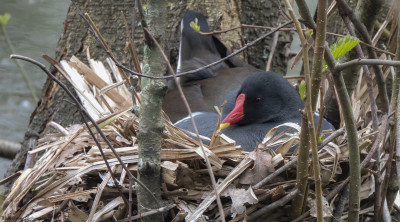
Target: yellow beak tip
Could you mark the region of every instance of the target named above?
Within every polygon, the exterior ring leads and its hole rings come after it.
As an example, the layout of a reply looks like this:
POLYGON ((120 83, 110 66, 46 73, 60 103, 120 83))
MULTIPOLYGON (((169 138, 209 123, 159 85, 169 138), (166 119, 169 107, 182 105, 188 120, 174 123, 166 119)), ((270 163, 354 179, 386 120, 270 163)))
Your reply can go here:
POLYGON ((230 123, 224 123, 220 124, 220 130, 227 128, 230 126, 230 123))

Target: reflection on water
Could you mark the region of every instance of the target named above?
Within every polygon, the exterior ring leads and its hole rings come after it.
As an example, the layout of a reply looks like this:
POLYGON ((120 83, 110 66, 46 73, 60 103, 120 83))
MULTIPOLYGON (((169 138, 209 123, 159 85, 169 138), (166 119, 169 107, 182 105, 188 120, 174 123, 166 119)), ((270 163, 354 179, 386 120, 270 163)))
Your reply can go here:
MULTIPOLYGON (((63 27, 63 23, 68 9, 69 1, 39 0, 1 0, 0 14, 11 13, 11 18, 5 28, 13 44, 17 54, 28 56, 48 65, 41 57, 42 54, 54 55, 55 48, 63 27)), ((27 127, 30 115, 36 105, 15 63, 9 59, 10 52, 7 46, 2 32, 0 32, 0 139, 4 139, 16 142, 21 142, 27 127)), ((45 79, 45 74, 33 65, 23 62, 23 65, 27 72, 38 95, 41 93, 41 89, 45 79)), ((0 159, 0 167, 4 163, 5 159, 0 159)), ((5 174, 0 170, 0 178, 5 174)), ((6 169, 6 167, 1 167, 1 169, 6 169)))

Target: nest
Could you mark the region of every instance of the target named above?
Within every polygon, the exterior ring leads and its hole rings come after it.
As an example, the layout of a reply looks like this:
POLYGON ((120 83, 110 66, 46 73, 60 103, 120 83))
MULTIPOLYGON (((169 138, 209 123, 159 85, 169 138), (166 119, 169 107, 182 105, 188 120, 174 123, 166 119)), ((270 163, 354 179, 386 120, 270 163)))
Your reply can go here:
MULTIPOLYGON (((75 125, 65 129, 55 123, 50 123, 55 133, 43 135, 37 142, 36 149, 29 151, 29 155, 41 154, 34 166, 21 172, 3 204, 2 219, 32 221, 49 221, 50 219, 76 221, 125 220, 127 208, 118 192, 96 143, 84 125, 75 125)), ((254 152, 246 153, 230 139, 216 130, 212 138, 202 138, 211 141, 204 148, 211 164, 226 217, 234 221, 242 220, 247 215, 264 213, 270 219, 287 220, 291 206, 291 198, 298 193, 293 193, 296 183, 296 150, 293 154, 287 152, 299 143, 299 125, 290 125, 294 130, 290 132, 275 133, 277 128, 272 129, 254 152), (280 147, 274 151, 269 147, 280 147)), ((162 212, 165 218, 172 221, 213 220, 220 219, 213 189, 199 142, 192 133, 176 128, 165 115, 163 119, 165 129, 162 134, 161 166, 162 196, 166 203, 155 212, 162 212)), ((138 118, 130 111, 133 105, 129 92, 119 71, 111 60, 107 60, 111 72, 100 62, 89 59, 90 68, 74 57, 69 62, 63 61, 54 65, 65 78, 71 82, 89 113, 95 118, 121 158, 132 174, 137 175, 138 150, 136 134, 138 130, 138 118)), ((333 204, 338 194, 331 194, 337 187, 343 185, 348 175, 348 148, 342 128, 335 135, 335 139, 322 145, 319 150, 324 198, 324 213, 326 217, 332 216, 333 204)), ((132 192, 133 200, 136 200, 135 188, 127 177, 127 173, 103 140, 99 140, 109 164, 125 196, 132 192)), ((374 178, 371 171, 366 169, 362 171, 361 199, 364 203, 361 214, 372 214, 370 200, 374 192, 374 178)), ((371 147, 371 136, 376 135, 364 120, 364 126, 359 132, 361 154, 364 158, 371 147)), ((308 209, 310 213, 305 216, 307 220, 312 220, 315 216, 313 177, 309 176, 310 185, 308 193, 308 209)), ((135 220, 140 218, 136 201, 133 201, 132 213, 135 220)), ((367 113, 357 112, 356 119, 365 120, 367 113)), ((383 151, 381 164, 385 164, 388 154, 383 151)), ((362 103, 358 99, 354 110, 361 110, 362 103)), ((366 93, 362 87, 355 93, 366 93)), ((342 218, 346 219, 346 211, 342 218)))

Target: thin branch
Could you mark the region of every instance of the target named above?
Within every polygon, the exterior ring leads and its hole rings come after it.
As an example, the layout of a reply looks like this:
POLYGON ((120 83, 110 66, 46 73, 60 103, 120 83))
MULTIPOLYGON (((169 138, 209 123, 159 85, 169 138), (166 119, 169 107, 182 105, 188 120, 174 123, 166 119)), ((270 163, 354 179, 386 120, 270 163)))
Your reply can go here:
POLYGON ((245 221, 254 221, 258 218, 262 216, 267 215, 272 211, 278 208, 283 206, 291 200, 301 192, 297 189, 295 189, 295 190, 291 192, 284 197, 283 197, 276 201, 264 207, 252 214, 245 218, 245 221))
MULTIPOLYGON (((375 131, 379 128, 378 127, 377 106, 376 105, 374 89, 373 83, 372 76, 366 64, 362 66, 364 74, 365 75, 368 89, 368 93, 371 105, 370 104, 371 109, 372 119, 372 126, 374 131, 375 131)), ((346 25, 348 30, 351 35, 352 36, 357 37, 348 17, 340 13, 344 22, 346 25)), ((358 55, 360 59, 365 59, 365 57, 360 45, 357 44, 355 48, 358 55)))
POLYGON ((364 65, 379 65, 392 66, 399 67, 400 65, 400 61, 395 61, 376 59, 355 59, 353 60, 339 64, 336 65, 335 70, 337 71, 341 71, 348 68, 353 66, 364 65))
MULTIPOLYGON (((342 10, 344 14, 348 16, 351 21, 356 29, 360 34, 360 38, 365 42, 371 45, 373 45, 367 29, 366 28, 359 20, 349 5, 343 0, 337 0, 338 7, 342 10)), ((381 101, 382 105, 382 108, 383 112, 388 112, 389 108, 389 103, 388 99, 386 86, 382 70, 378 65, 380 64, 372 64, 374 70, 379 91, 379 97, 381 101)), ((369 58, 374 59, 378 59, 377 55, 375 51, 370 49, 371 48, 367 48, 369 58)))
MULTIPOLYGON (((265 184, 269 182, 274 178, 296 164, 298 160, 298 157, 295 157, 287 163, 286 164, 275 171, 256 184, 252 186, 252 189, 258 189, 265 185, 265 184)), ((320 149, 327 145, 327 144, 335 139, 339 136, 344 134, 344 130, 345 129, 341 128, 331 134, 331 135, 324 139, 323 143, 318 146, 318 149, 320 149)), ((309 154, 311 153, 310 151, 309 154)))
POLYGON ((309 161, 308 162, 310 150, 310 138, 308 126, 308 120, 307 115, 303 112, 301 112, 302 119, 301 122, 300 140, 298 156, 298 161, 296 173, 296 187, 299 191, 299 193, 294 199, 292 203, 292 210, 290 216, 291 219, 296 218, 302 214, 304 210, 304 204, 306 204, 308 183, 309 161))
MULTIPOLYGON (((315 194, 317 210, 317 221, 322 222, 323 220, 322 195, 323 197, 322 189, 322 185, 320 171, 320 166, 317 147, 317 140, 315 132, 312 104, 311 96, 313 86, 311 83, 311 77, 309 67, 308 52, 308 48, 307 41, 301 29, 301 25, 296 16, 293 9, 288 0, 285 0, 284 2, 294 23, 301 41, 302 46, 303 48, 304 70, 306 81, 306 97, 305 112, 307 113, 308 123, 308 130, 310 142, 312 153, 312 163, 314 175, 315 187, 315 194)), ((322 59, 321 62, 321 69, 322 71, 322 59)))
POLYGON ((140 214, 135 216, 131 216, 131 217, 116 221, 119 222, 126 222, 132 220, 138 220, 144 217, 146 217, 155 214, 164 213, 177 206, 175 204, 171 204, 173 205, 170 205, 156 209, 144 212, 140 214))
MULTIPOLYGON (((238 26, 224 30, 215 30, 211 32, 200 32, 201 35, 211 35, 224 33, 232 31, 236 29, 243 28, 252 28, 263 29, 272 30, 276 27, 264 26, 252 25, 244 24, 240 24, 242 25, 238 26)), ((386 50, 381 49, 373 45, 367 43, 361 40, 360 39, 360 44, 375 50, 382 53, 388 54, 392 56, 395 56, 395 54, 386 50)), ((347 36, 345 35, 329 32, 326 32, 327 35, 329 35, 343 38, 347 36)), ((281 28, 280 31, 296 31, 296 29, 294 28, 281 28)), ((310 29, 303 29, 303 31, 307 31, 310 29)))
POLYGON ((316 110, 317 99, 323 72, 322 73, 325 46, 326 36, 327 13, 328 0, 319 0, 317 8, 317 22, 315 36, 314 54, 313 59, 311 78, 310 82, 311 84, 307 87, 311 87, 311 92, 308 99, 310 99, 311 103, 312 111, 316 110))

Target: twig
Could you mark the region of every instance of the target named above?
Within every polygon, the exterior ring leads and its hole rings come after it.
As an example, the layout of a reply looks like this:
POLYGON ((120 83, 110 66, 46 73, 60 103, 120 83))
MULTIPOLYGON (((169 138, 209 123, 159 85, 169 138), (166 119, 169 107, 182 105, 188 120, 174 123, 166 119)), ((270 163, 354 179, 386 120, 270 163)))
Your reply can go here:
MULTIPOLYGON (((308 122, 308 130, 310 142, 312 153, 312 163, 314 175, 315 187, 316 195, 317 217, 317 221, 322 222, 323 220, 322 195, 322 187, 320 171, 320 166, 317 147, 317 140, 315 132, 314 123, 312 103, 312 90, 313 86, 311 83, 311 77, 309 67, 308 52, 308 48, 307 41, 302 31, 300 23, 297 18, 295 14, 293 9, 288 0, 285 0, 284 2, 288 10, 290 15, 293 20, 302 44, 303 50, 304 67, 304 71, 306 79, 306 98, 305 111, 307 114, 308 122)), ((322 71, 322 59, 320 66, 322 71)))
MULTIPOLYGON (((266 177, 262 180, 256 184, 252 186, 252 189, 258 189, 260 188, 274 178, 296 164, 298 160, 298 157, 294 157, 294 158, 274 172, 266 177)), ((318 146, 318 149, 320 149, 339 136, 344 134, 344 129, 342 128, 334 132, 324 140, 322 144, 318 146)))
POLYGON ((291 192, 284 197, 264 207, 252 214, 247 217, 246 216, 246 221, 254 221, 258 218, 264 215, 268 215, 271 211, 283 206, 291 200, 301 192, 297 189, 295 189, 295 190, 291 192))
POLYGON ((337 204, 331 221, 334 222, 339 222, 341 221, 341 217, 345 208, 345 206, 347 203, 349 192, 349 185, 347 185, 342 191, 340 195, 339 194, 339 199, 337 204))
MULTIPOLYGON (((19 60, 17 60, 15 61, 18 67, 21 72, 22 76, 27 87, 30 91, 32 97, 36 103, 40 100, 39 99, 36 93, 34 88, 31 83, 30 79, 27 73, 22 65, 19 60)), ((1 28, 2 31, 4 35, 4 40, 5 38, 8 47, 12 54, 16 53, 15 52, 14 46, 13 46, 9 37, 4 26, 0 24, 1 28)))
MULTIPOLYGON (((359 20, 347 3, 343 0, 337 0, 338 7, 342 10, 344 14, 348 16, 351 21, 356 29, 360 34, 360 38, 365 42, 371 45, 373 45, 367 29, 366 28, 359 20)), ((382 108, 383 112, 388 112, 389 108, 389 103, 388 99, 386 86, 382 70, 378 65, 379 64, 372 64, 376 77, 376 79, 379 91, 379 97, 381 101, 382 105, 382 108)), ((369 58, 373 59, 377 59, 378 58, 375 51, 368 48, 368 52, 369 58)))
POLYGON ((333 72, 333 78, 340 105, 341 107, 344 119, 349 149, 350 180, 349 210, 349 221, 358 221, 359 215, 359 210, 360 202, 359 195, 361 182, 360 159, 359 149, 358 142, 358 136, 353 114, 350 100, 345 83, 343 77, 340 72, 333 72))
MULTIPOLYGON (((131 55, 134 66, 136 72, 142 73, 140 65, 138 58, 138 57, 133 40, 131 36, 131 34, 129 30, 127 21, 123 12, 124 11, 121 11, 122 19, 123 19, 126 30, 127 36, 129 43, 129 45, 128 45, 131 55)), ((139 77, 139 81, 138 85, 141 85, 141 81, 139 77)), ((133 33, 132 34, 133 36, 133 33)))
MULTIPOLYGON (((369 71, 368 67, 365 65, 362 66, 364 74, 365 75, 368 89, 368 95, 369 95, 372 118, 372 126, 374 131, 375 131, 379 128, 378 127, 377 106, 376 105, 374 89, 372 77, 371 73, 369 71)), ((344 22, 346 25, 348 30, 351 35, 352 36, 357 37, 348 17, 340 13, 344 22)), ((355 49, 360 59, 365 59, 365 57, 360 45, 356 45, 355 49)))
POLYGON ((299 195, 295 197, 292 203, 292 211, 290 217, 291 219, 296 218, 301 215, 304 210, 305 201, 307 197, 307 193, 306 193, 308 186, 309 158, 310 142, 310 138, 308 126, 308 120, 307 115, 303 112, 301 112, 302 118, 301 122, 300 141, 298 157, 298 161, 296 175, 296 186, 299 191, 299 195))
POLYGON ((326 35, 327 13, 326 13, 328 5, 328 0, 319 0, 317 7, 317 22, 316 26, 315 39, 314 54, 312 68, 311 79, 309 83, 307 81, 307 88, 311 87, 310 95, 308 95, 311 101, 311 105, 312 111, 316 110, 317 99, 318 97, 321 80, 323 72, 322 73, 323 65, 323 59, 325 47, 326 35))
POLYGON ((174 205, 169 205, 161 208, 148 211, 145 212, 140 214, 141 215, 131 216, 131 217, 116 221, 119 222, 126 222, 132 220, 137 220, 142 218, 148 216, 155 214, 163 213, 168 211, 176 206, 176 205, 172 204, 174 205))
MULTIPOLYGON (((340 71, 353 66, 364 65, 379 65, 392 66, 399 67, 400 65, 400 61, 394 61, 375 59, 355 59, 353 60, 339 64, 336 65, 335 69, 336 71, 340 71)), ((378 82, 377 84, 379 84, 378 82)))
POLYGON ((181 86, 180 83, 176 77, 176 75, 168 59, 163 50, 156 39, 154 37, 149 31, 147 28, 143 28, 148 35, 151 39, 152 41, 158 48, 162 54, 163 57, 166 62, 170 72, 171 72, 174 77, 174 80, 178 88, 181 97, 183 101, 191 119, 196 136, 198 139, 206 164, 207 168, 213 187, 217 202, 219 210, 221 220, 224 222, 225 220, 224 212, 223 210, 223 206, 219 197, 219 194, 217 190, 217 187, 215 179, 210 162, 207 155, 206 154, 197 126, 193 117, 191 109, 184 94, 181 86))
MULTIPOLYGON (((200 32, 201 35, 212 35, 217 34, 224 33, 235 30, 235 29, 244 28, 253 28, 262 29, 273 30, 274 28, 275 27, 264 26, 252 25, 244 24, 240 24, 242 25, 238 26, 224 30, 217 30, 210 32, 200 32)), ((395 54, 385 50, 379 48, 373 45, 367 43, 361 40, 360 39, 360 44, 373 49, 379 52, 387 54, 393 56, 395 56, 395 54)), ((347 36, 345 35, 329 32, 326 32, 327 35, 335 36, 343 38, 347 36)), ((296 29, 294 28, 281 28, 280 31, 296 31, 296 29)), ((303 29, 303 31, 307 31, 309 29, 303 29)))

